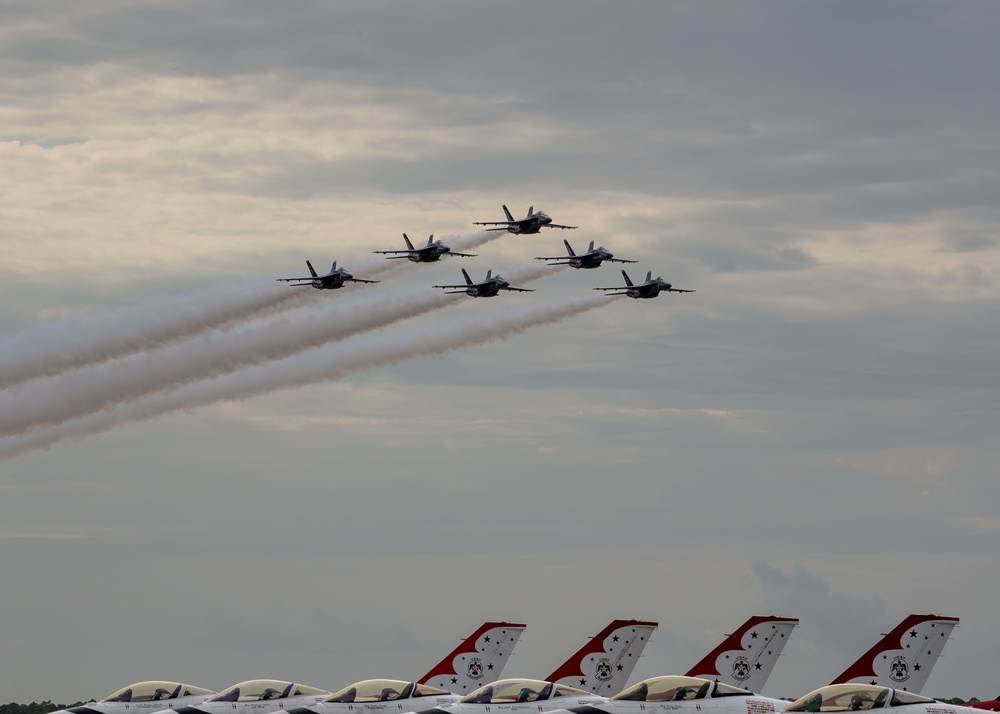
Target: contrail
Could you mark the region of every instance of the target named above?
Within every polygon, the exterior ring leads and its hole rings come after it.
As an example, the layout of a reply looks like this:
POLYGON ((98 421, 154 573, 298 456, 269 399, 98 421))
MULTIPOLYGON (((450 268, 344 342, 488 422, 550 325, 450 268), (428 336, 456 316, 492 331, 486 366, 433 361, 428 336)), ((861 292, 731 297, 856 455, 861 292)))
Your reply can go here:
MULTIPOLYGON (((462 299, 424 287, 408 287, 375 294, 374 298, 359 294, 354 302, 333 298, 333 306, 322 311, 282 317, 252 329, 222 334, 213 334, 87 368, 68 372, 50 379, 21 385, 0 395, 0 435, 10 436, 94 413, 118 403, 134 400, 156 392, 177 388, 185 384, 231 373, 239 369, 282 358, 444 307, 462 299)), ((559 267, 535 265, 516 267, 510 271, 511 279, 529 281, 554 272, 559 267)))
POLYGON ((488 320, 479 315, 464 316, 442 325, 401 334, 395 331, 361 337, 299 354, 295 356, 214 379, 187 385, 169 393, 156 395, 56 426, 38 430, 23 436, 0 439, 0 459, 6 459, 31 450, 43 448, 66 438, 79 438, 103 432, 121 424, 154 418, 180 410, 187 410, 223 401, 241 400, 269 392, 324 380, 335 380, 355 372, 421 357, 439 355, 460 348, 502 339, 540 325, 553 323, 607 304, 614 299, 603 296, 585 296, 529 305, 490 313, 488 320))
MULTIPOLYGON (((241 285, 209 288, 182 295, 157 298, 105 315, 73 319, 27 329, 0 338, 0 389, 38 378, 51 376, 73 369, 160 347, 171 342, 192 337, 211 329, 221 329, 302 306, 320 299, 312 290, 295 290, 256 280, 241 285)), ((409 261, 390 261, 367 257, 353 263, 351 270, 360 276, 399 271, 415 265, 409 261)), ((480 231, 473 234, 452 236, 447 239, 458 250, 467 250, 493 240, 496 235, 480 231)))

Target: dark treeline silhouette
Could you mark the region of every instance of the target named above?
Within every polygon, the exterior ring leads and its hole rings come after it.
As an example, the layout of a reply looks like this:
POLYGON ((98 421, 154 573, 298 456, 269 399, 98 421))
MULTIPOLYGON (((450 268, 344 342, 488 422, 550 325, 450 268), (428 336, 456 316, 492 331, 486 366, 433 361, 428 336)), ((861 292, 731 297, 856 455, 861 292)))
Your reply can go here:
POLYGON ((50 701, 45 701, 41 702, 33 702, 29 704, 22 704, 12 703, 0 705, 0 714, 48 714, 51 712, 82 705, 85 702, 78 702, 66 705, 62 704, 55 704, 50 701))

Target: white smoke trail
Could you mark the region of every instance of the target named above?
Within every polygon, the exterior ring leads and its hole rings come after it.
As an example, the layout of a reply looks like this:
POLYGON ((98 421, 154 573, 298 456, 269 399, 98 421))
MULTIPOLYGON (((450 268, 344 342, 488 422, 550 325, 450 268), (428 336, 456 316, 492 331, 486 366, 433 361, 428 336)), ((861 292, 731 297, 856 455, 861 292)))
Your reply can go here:
MULTIPOLYGON (((51 376, 73 369, 160 347, 168 343, 198 335, 210 329, 220 329, 301 306, 318 299, 312 290, 292 290, 287 287, 253 281, 242 285, 209 288, 184 295, 157 298, 105 315, 73 319, 20 331, 0 338, 0 389, 38 378, 51 376)), ((371 276, 405 269, 416 265, 409 261, 387 261, 381 258, 367 257, 354 263, 350 270, 359 277, 371 276)), ((467 250, 493 240, 496 234, 481 232, 449 237, 450 244, 458 250, 467 250)))
MULTIPOLYGON (((68 372, 44 381, 34 381, 0 394, 0 435, 10 436, 94 413, 115 404, 134 400, 155 392, 176 388, 188 383, 230 373, 242 368, 278 359, 453 304, 460 298, 423 287, 410 287, 368 296, 358 296, 359 302, 336 300, 332 307, 298 316, 286 316, 253 329, 227 334, 212 334, 88 368, 68 372)), ((554 272, 559 267, 537 265, 512 268, 510 278, 526 282, 554 272)))
POLYGON ((540 325, 553 323, 612 302, 605 296, 586 296, 524 306, 490 313, 488 320, 478 315, 462 317, 441 325, 404 334, 392 331, 346 341, 215 379, 191 384, 169 393, 152 396, 140 401, 123 405, 60 425, 39 430, 23 436, 0 439, 0 459, 6 459, 31 450, 43 448, 66 438, 80 438, 102 432, 121 424, 154 418, 180 410, 188 410, 222 401, 237 400, 318 381, 339 379, 351 373, 421 357, 439 355, 460 348, 502 339, 540 325))

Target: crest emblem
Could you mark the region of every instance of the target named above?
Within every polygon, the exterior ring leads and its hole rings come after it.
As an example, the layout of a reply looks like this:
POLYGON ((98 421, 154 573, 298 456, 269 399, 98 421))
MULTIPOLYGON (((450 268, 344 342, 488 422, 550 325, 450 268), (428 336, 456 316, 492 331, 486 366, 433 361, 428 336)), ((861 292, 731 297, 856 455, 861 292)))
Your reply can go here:
POLYGON ((890 668, 889 678, 895 682, 903 682, 909 679, 909 668, 905 658, 901 656, 897 656, 891 661, 890 668))
POLYGON ((483 677, 483 666, 480 659, 474 658, 469 661, 467 668, 467 676, 471 679, 476 680, 483 677))
POLYGON ((611 664, 607 658, 602 658, 596 663, 595 676, 598 680, 603 682, 611 679, 613 675, 611 664))
POLYGON ((750 663, 746 657, 740 656, 734 661, 732 673, 734 679, 742 682, 743 681, 750 678, 751 672, 750 663))

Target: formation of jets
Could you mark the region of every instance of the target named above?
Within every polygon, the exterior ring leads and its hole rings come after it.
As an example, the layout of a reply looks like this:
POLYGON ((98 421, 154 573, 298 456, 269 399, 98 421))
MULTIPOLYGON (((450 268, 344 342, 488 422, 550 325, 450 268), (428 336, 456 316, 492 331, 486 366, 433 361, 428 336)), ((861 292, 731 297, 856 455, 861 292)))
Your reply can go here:
MULTIPOLYGON (((438 262, 442 256, 463 257, 477 257, 476 254, 460 253, 430 235, 426 243, 416 248, 404 232, 405 249, 376 250, 372 253, 386 255, 387 259, 406 259, 415 263, 438 262)), ((542 228, 574 229, 578 226, 555 224, 545 212, 529 207, 527 217, 515 220, 504 204, 505 221, 475 222, 474 225, 495 226, 484 231, 505 231, 518 235, 538 234, 542 228)), ((576 269, 595 269, 605 262, 634 263, 638 261, 615 258, 613 253, 603 246, 595 247, 595 242, 591 240, 587 252, 576 254, 569 242, 564 240, 567 256, 536 257, 536 260, 549 261, 548 265, 568 265, 576 269)), ((310 276, 276 279, 293 287, 310 286, 317 289, 339 289, 349 282, 364 283, 377 283, 381 281, 357 278, 344 268, 338 268, 335 260, 327 275, 319 275, 307 259, 310 276)), ((432 286, 448 290, 452 294, 464 293, 472 297, 494 297, 502 291, 534 292, 530 289, 511 287, 508 281, 488 270, 484 280, 477 283, 472 281, 467 272, 462 268, 465 284, 432 286)), ((627 295, 634 298, 654 298, 661 292, 689 293, 695 290, 674 288, 662 278, 652 279, 652 271, 648 272, 646 283, 637 286, 633 284, 626 273, 622 270, 626 283, 623 287, 594 289, 608 292, 608 296, 627 295)))
POLYGON ((418 680, 380 678, 356 682, 335 692, 282 680, 264 679, 244 681, 217 692, 167 680, 134 683, 101 700, 56 714, 233 714, 502 714, 698 714, 709 709, 717 714, 763 714, 773 712, 842 712, 905 707, 899 714, 976 714, 978 710, 937 701, 918 694, 959 619, 934 615, 910 615, 829 684, 791 702, 759 694, 799 619, 773 616, 753 616, 683 675, 661 675, 624 687, 657 623, 643 620, 615 620, 588 641, 545 679, 517 678, 499 679, 512 651, 526 625, 506 622, 486 622, 418 680))

